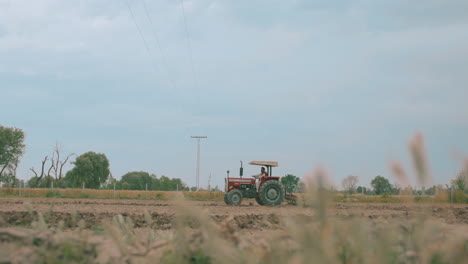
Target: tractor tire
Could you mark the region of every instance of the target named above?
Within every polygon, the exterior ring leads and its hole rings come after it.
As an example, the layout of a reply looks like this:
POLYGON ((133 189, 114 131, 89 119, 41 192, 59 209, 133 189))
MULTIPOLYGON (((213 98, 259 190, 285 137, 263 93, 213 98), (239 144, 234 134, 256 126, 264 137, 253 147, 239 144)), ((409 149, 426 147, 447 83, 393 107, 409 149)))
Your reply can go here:
POLYGON ((260 199, 259 200, 259 196, 256 196, 255 198, 256 202, 260 205, 264 205, 260 199))
POLYGON ((258 195, 260 202, 262 202, 258 204, 265 205, 278 205, 282 203, 284 199, 284 196, 285 192, 283 187, 280 183, 279 181, 274 180, 270 180, 268 181, 267 181, 260 187, 258 195))
POLYGON ((242 192, 236 189, 234 189, 228 193, 226 197, 227 197, 227 203, 230 205, 240 205, 243 199, 243 197, 242 192))
POLYGON ((228 199, 228 193, 225 193, 224 196, 224 200, 227 205, 230 205, 230 201, 228 199))

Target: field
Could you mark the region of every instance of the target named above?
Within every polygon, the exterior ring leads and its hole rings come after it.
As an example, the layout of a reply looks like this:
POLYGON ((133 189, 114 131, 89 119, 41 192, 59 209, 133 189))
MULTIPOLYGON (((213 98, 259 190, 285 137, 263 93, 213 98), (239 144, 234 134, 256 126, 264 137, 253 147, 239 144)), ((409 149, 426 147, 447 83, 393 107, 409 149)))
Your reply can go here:
POLYGON ((209 192, 205 191, 195 192, 185 191, 181 192, 169 191, 155 191, 133 190, 117 190, 89 189, 57 188, 53 189, 45 188, 0 188, 0 196, 13 197, 19 196, 24 197, 51 197, 74 198, 91 198, 114 199, 150 199, 165 200, 174 199, 181 195, 185 198, 193 200, 222 200, 224 193, 219 191, 217 192, 209 192))
POLYGON ((296 205, 283 205, 275 207, 257 205, 254 200, 246 199, 241 206, 228 206, 219 200, 205 201, 185 200, 181 196, 181 200, 129 199, 19 198, 15 197, 0 197, 0 263, 21 263, 25 262, 48 263, 80 262, 85 263, 152 263, 159 261, 170 263, 293 263, 461 263, 468 258, 468 205, 440 203, 342 203, 320 198, 296 205))

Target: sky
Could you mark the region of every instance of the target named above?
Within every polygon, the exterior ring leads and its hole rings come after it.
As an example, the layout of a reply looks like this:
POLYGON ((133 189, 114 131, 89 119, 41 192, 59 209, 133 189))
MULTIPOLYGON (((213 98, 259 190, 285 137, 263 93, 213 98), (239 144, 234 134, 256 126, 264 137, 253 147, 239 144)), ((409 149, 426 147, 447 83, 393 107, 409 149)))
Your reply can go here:
MULTIPOLYGON (((280 163, 272 173, 279 176, 290 174, 302 177, 318 166, 325 167, 331 179, 339 187, 342 179, 349 175, 359 176, 359 185, 369 186, 371 179, 378 175, 392 179, 388 163, 400 160, 407 170, 413 171, 407 144, 418 131, 424 135, 433 184, 445 184, 460 171, 462 159, 468 155, 468 0, 387 1, 363 0, 251 0, 247 1, 175 0, 69 0, 0 0, 0 125, 21 128, 26 134, 26 149, 17 172, 20 179, 32 178, 31 167, 39 168, 43 157, 50 154, 58 143, 63 153, 83 154, 88 151, 103 153, 109 158, 112 175, 118 179, 128 171, 140 171, 180 178, 191 187, 195 185, 197 142, 189 136, 208 136, 201 143, 200 186, 207 185, 211 173, 211 185, 223 187, 227 169, 235 176, 241 161, 274 160, 280 163)), ((245 165, 245 176, 258 173, 259 167, 245 165)))

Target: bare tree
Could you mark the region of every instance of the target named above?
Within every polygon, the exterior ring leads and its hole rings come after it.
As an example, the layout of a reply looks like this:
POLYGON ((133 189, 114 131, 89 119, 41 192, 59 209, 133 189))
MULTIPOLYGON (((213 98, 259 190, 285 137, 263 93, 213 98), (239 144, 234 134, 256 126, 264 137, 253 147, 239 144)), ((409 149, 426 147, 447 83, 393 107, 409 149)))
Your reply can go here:
POLYGON ((55 179, 60 181, 63 175, 62 172, 64 166, 73 155, 75 155, 74 153, 68 154, 64 160, 60 159, 61 152, 60 148, 58 144, 56 144, 54 148, 54 151, 51 160, 52 165, 51 170, 55 179))
POLYGON ((35 174, 36 180, 34 184, 35 185, 30 187, 37 187, 39 183, 42 179, 44 176, 46 162, 48 161, 48 156, 45 156, 41 163, 41 172, 38 176, 38 174, 35 170, 34 167, 31 167, 30 170, 35 174))
POLYGON ((348 175, 342 182, 342 186, 344 190, 351 194, 355 192, 356 190, 357 185, 358 181, 358 177, 356 176, 348 175))
POLYGON ((35 187, 39 186, 41 180, 45 177, 47 180, 47 185, 49 185, 49 182, 52 178, 56 180, 61 180, 63 175, 63 169, 64 165, 68 162, 71 157, 75 155, 74 153, 67 155, 64 160, 61 160, 61 151, 60 147, 58 143, 56 143, 51 157, 49 160, 49 156, 45 156, 41 163, 41 173, 39 174, 33 167, 29 169, 34 173, 36 178, 35 187), (45 171, 48 166, 47 172, 45 171))

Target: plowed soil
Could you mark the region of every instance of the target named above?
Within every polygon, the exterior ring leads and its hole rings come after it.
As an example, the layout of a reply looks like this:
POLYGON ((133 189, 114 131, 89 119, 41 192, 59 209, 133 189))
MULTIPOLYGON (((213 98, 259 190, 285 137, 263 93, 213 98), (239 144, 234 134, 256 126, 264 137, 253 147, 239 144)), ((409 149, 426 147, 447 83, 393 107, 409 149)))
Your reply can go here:
MULTIPOLYGON (((38 219, 40 211, 49 226, 56 226, 62 221, 65 228, 74 225, 81 220, 85 228, 94 228, 120 214, 131 218, 135 227, 145 227, 144 212, 148 212, 153 220, 153 227, 162 230, 172 228, 175 217, 181 210, 175 201, 145 200, 121 200, 45 198, 0 198, 0 227, 5 227, 23 225, 27 226, 34 220, 38 219)), ((333 217, 342 218, 362 218, 370 220, 378 220, 389 219, 402 220, 409 219, 419 214, 429 214, 436 220, 449 224, 468 225, 468 205, 455 204, 422 204, 334 203, 329 206, 328 214, 333 217)), ((209 216, 216 222, 221 222, 231 216, 241 229, 276 229, 281 223, 281 219, 285 216, 316 216, 316 209, 299 206, 288 205, 274 206, 260 206, 252 200, 245 200, 241 206, 229 206, 220 201, 185 201, 184 203, 209 216)), ((188 222, 188 226, 197 224, 188 222)))

